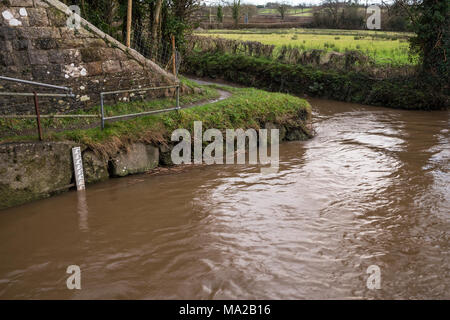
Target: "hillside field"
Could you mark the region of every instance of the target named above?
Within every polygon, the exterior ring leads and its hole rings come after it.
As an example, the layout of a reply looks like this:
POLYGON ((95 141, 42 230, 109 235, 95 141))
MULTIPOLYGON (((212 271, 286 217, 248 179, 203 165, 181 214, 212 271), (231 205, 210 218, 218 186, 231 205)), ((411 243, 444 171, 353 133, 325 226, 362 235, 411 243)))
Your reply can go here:
POLYGON ((276 50, 285 45, 299 48, 302 51, 317 49, 328 51, 332 51, 343 52, 351 50, 355 50, 359 51, 375 60, 377 64, 384 65, 388 64, 398 66, 416 64, 417 58, 409 55, 409 45, 408 40, 413 34, 407 33, 365 30, 304 29, 295 28, 289 29, 275 29, 271 30, 263 29, 217 30, 209 30, 196 34, 215 37, 248 41, 257 41, 266 44, 276 45, 276 50))

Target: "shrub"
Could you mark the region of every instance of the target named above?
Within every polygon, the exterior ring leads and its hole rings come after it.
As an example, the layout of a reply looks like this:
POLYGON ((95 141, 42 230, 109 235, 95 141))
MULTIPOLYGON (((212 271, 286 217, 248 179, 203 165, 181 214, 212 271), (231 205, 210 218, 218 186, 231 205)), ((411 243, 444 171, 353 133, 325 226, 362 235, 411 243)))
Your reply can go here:
POLYGON ((185 71, 192 74, 214 78, 221 78, 248 86, 252 86, 270 90, 324 97, 337 100, 346 101, 397 108, 410 109, 436 109, 449 108, 449 97, 435 92, 423 84, 419 79, 411 77, 401 77, 379 80, 362 73, 352 72, 341 72, 330 70, 318 70, 308 66, 287 64, 263 58, 259 58, 240 55, 235 55, 212 53, 197 53, 191 54, 185 58, 185 71))

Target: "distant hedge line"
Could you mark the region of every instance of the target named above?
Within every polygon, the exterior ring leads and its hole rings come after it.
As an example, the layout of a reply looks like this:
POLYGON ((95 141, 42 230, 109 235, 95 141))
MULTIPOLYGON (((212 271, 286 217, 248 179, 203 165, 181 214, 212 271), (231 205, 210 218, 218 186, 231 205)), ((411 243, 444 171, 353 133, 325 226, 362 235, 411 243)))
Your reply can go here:
POLYGON ((361 73, 351 72, 344 73, 330 70, 318 70, 308 66, 300 65, 290 65, 267 59, 246 56, 216 53, 208 53, 192 52, 184 58, 184 71, 197 76, 223 79, 248 86, 296 94, 301 94, 343 101, 405 109, 415 109, 430 110, 445 109, 449 107, 449 96, 441 93, 437 93, 430 89, 432 85, 424 85, 418 78, 397 78, 378 80, 361 73))

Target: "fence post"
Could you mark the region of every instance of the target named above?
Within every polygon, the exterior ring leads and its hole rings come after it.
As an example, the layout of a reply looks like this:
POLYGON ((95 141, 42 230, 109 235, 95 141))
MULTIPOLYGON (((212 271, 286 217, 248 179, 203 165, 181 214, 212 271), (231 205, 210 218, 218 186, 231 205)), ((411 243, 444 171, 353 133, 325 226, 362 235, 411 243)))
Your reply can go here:
POLYGON ((172 42, 172 50, 173 54, 172 55, 173 73, 175 77, 177 76, 176 73, 176 51, 175 42, 175 38, 172 34, 171 38, 172 42))
POLYGON ((127 17, 127 27, 126 42, 126 46, 129 48, 131 45, 131 31, 132 13, 132 0, 128 0, 127 17))
POLYGON ((36 92, 32 92, 34 93, 34 101, 36 117, 38 130, 39 140, 42 141, 43 139, 42 135, 42 131, 40 119, 40 115, 38 101, 38 97, 36 92))
POLYGON ((101 128, 103 131, 104 127, 104 102, 103 93, 100 93, 100 97, 101 109, 101 128))
POLYGON ((178 82, 178 86, 176 88, 176 108, 179 109, 180 109, 179 93, 180 89, 180 85, 178 82))

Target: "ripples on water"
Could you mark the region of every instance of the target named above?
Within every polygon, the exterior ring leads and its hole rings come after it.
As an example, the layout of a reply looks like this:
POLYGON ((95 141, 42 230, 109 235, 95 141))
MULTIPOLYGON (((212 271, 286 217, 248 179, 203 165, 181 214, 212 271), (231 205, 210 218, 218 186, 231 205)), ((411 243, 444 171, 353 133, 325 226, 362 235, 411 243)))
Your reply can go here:
POLYGON ((450 298, 449 258, 450 186, 449 162, 450 154, 448 112, 413 112, 370 107, 320 100, 312 100, 317 137, 307 142, 284 143, 280 147, 280 172, 263 176, 255 166, 203 166, 188 169, 178 174, 153 176, 139 175, 89 186, 85 194, 73 192, 0 212, 0 298, 186 298, 199 299, 240 298, 258 299, 353 298, 450 298), (75 292, 65 289, 66 267, 72 264, 80 265, 82 272, 82 290, 75 292), (381 290, 366 290, 367 267, 373 263, 381 268, 381 290))

